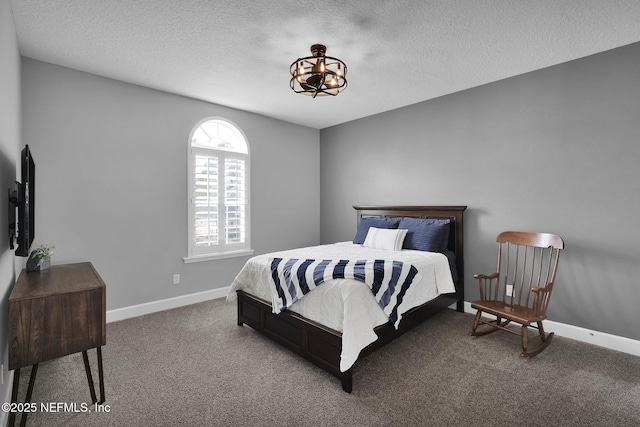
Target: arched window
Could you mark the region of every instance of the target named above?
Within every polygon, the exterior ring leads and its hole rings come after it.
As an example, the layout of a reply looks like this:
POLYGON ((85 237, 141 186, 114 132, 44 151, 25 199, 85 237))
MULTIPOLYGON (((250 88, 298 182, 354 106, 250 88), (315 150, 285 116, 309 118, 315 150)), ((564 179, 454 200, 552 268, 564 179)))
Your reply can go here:
POLYGON ((249 151, 246 139, 238 127, 226 120, 216 118, 201 121, 193 130, 190 137, 189 152, 189 253, 186 262, 251 254, 249 218, 249 151))

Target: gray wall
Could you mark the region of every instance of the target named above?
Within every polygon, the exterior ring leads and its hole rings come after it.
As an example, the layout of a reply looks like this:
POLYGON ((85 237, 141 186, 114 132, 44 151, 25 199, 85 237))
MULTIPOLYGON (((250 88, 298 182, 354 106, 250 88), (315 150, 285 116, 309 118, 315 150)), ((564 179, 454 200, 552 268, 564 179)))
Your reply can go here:
POLYGON ((640 43, 614 50, 330 128, 321 130, 321 242, 351 239, 356 226, 352 204, 468 204, 465 220, 466 301, 479 297, 472 275, 478 272, 493 273, 496 253, 495 238, 500 231, 512 229, 558 233, 565 239, 566 249, 562 254, 557 283, 548 313, 551 320, 639 340, 638 309, 640 302, 640 249, 637 219, 640 211, 640 182, 638 175, 640 152, 640 43))
MULTIPOLYGON (((16 167, 19 158, 21 131, 20 94, 20 58, 11 8, 8 0, 0 0, 0 193, 0 324, 0 354, 1 362, 4 366, 2 374, 4 381, 0 386, 0 402, 10 401, 11 379, 7 374, 7 333, 8 301, 15 279, 15 272, 21 267, 22 259, 16 259, 13 251, 9 249, 9 240, 7 232, 8 214, 6 191, 17 178, 16 167)), ((4 425, 6 413, 0 411, 0 425, 4 425)))
POLYGON ((228 286, 248 257, 184 264, 183 259, 187 254, 187 148, 190 131, 203 117, 218 116, 229 119, 243 130, 248 140, 251 158, 251 185, 252 245, 257 253, 319 243, 319 131, 249 113, 141 87, 25 58, 22 64, 24 143, 29 143, 37 166, 36 244, 51 244, 58 249, 52 263, 91 260, 107 284, 107 310, 228 286), (171 276, 181 274, 182 283, 174 287, 171 276))

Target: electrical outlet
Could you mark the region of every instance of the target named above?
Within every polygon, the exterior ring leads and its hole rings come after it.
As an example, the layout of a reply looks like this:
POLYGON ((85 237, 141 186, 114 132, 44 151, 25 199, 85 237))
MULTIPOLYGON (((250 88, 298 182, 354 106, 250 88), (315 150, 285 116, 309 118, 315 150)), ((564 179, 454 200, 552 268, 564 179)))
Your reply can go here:
POLYGON ((173 277, 173 284, 176 285, 180 284, 180 274, 174 274, 173 277))
POLYGON ((509 284, 507 284, 506 287, 506 296, 511 297, 515 296, 514 295, 514 292, 513 285, 509 284))

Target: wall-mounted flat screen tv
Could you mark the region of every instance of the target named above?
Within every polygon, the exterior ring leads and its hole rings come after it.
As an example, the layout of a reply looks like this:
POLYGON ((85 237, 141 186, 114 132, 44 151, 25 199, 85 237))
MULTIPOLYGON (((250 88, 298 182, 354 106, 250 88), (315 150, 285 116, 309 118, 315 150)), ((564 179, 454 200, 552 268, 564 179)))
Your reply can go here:
POLYGON ((21 153, 21 176, 22 182, 16 182, 16 189, 9 189, 9 220, 10 248, 14 249, 14 238, 17 244, 15 255, 25 257, 29 256, 30 248, 33 242, 35 234, 35 164, 28 145, 26 145, 21 153), (15 212, 17 209, 17 219, 15 212))

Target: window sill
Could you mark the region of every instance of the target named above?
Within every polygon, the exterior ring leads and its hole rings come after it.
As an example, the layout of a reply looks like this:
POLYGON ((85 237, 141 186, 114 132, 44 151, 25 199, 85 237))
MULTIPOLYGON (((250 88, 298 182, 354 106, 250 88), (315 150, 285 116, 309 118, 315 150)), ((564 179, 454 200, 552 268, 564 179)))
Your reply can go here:
POLYGON ((207 261, 216 260, 235 257, 248 256, 252 255, 255 251, 252 249, 246 249, 242 250, 209 254, 190 256, 183 258, 184 264, 207 261))

